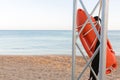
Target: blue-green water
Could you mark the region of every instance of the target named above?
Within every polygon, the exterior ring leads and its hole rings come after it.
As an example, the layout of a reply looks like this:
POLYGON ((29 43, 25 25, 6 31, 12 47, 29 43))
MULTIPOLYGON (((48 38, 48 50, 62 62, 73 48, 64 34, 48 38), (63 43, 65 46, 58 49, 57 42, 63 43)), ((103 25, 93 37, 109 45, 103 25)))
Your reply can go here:
MULTIPOLYGON (((68 30, 0 30, 0 55, 6 54, 9 55, 13 54, 16 55, 47 55, 51 54, 66 55, 71 55, 72 53, 72 31, 68 30)), ((120 31, 109 31, 109 36, 108 36, 110 40, 117 55, 120 55, 120 31)))

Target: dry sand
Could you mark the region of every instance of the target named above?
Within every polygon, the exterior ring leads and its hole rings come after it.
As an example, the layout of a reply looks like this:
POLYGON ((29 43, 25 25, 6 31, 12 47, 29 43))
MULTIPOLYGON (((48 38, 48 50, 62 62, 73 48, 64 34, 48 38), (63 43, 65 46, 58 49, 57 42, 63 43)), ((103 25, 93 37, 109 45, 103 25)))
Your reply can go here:
MULTIPOLYGON (((71 57, 69 56, 62 56, 50 55, 48 56, 0 56, 0 80, 71 80, 71 57)), ((120 70, 119 65, 120 67, 120 57, 117 57, 118 63, 118 69, 111 74, 109 75, 107 75, 107 80, 120 80, 120 70)), ((82 57, 77 57, 76 62, 76 75, 77 77, 85 64, 85 62, 82 57)), ((89 69, 87 69, 87 70, 83 76, 81 80, 88 80, 89 73, 89 69)))

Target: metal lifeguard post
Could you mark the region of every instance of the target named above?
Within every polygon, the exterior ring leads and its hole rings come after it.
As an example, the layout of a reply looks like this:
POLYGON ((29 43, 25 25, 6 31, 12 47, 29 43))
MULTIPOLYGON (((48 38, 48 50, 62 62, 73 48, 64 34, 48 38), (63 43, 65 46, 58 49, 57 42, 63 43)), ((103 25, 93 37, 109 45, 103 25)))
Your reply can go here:
MULTIPOLYGON (((87 9, 84 4, 82 0, 77 0, 73 0, 73 26, 72 41, 72 80, 80 80, 82 76, 87 68, 88 66, 91 69, 97 80, 106 80, 105 72, 106 72, 106 48, 107 34, 108 18, 108 6, 109 0, 98 0, 97 4, 96 4, 91 13, 88 13, 87 9), (76 41, 78 37, 76 34, 77 33, 76 30, 76 17, 77 5, 78 1, 79 1, 79 2, 81 5, 83 10, 85 11, 88 18, 86 21, 88 22, 89 21, 91 23, 92 27, 94 30, 100 42, 100 44, 98 48, 96 50, 93 56, 87 61, 87 60, 84 54, 76 41), (80 52, 85 60, 86 62, 86 64, 81 72, 78 77, 75 74, 76 71, 75 70, 76 60, 75 62, 76 58, 76 46, 80 52), (101 17, 101 35, 100 37, 96 29, 95 28, 94 24, 93 24, 91 19, 90 17, 95 11, 98 6, 99 6, 99 10, 98 13, 101 17), (97 77, 90 65, 91 62, 94 58, 98 50, 99 48, 100 50, 99 71, 99 73, 97 77)), ((90 1, 92 0, 87 0, 90 1)), ((82 27, 84 27, 83 25, 82 27)), ((79 32, 78 34, 80 34, 79 32)))

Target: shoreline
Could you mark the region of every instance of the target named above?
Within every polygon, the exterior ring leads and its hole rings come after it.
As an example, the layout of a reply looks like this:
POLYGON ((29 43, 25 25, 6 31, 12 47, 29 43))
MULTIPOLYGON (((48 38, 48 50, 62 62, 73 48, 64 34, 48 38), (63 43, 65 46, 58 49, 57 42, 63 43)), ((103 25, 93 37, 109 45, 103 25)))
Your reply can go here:
MULTIPOLYGON (((28 56, 30 55, 0 55, 0 80, 71 80, 71 60, 72 62, 71 56, 67 55, 43 55, 45 56, 32 55, 28 56)), ((120 80, 120 67, 119 69, 120 63, 120 56, 116 56, 118 62, 118 66, 117 70, 113 71, 111 74, 107 75, 107 80, 120 80)), ((76 75, 77 77, 85 64, 85 62, 81 56, 77 56, 76 59, 76 75)), ((88 68, 83 76, 82 80, 88 80, 89 74, 89 68, 88 68)))

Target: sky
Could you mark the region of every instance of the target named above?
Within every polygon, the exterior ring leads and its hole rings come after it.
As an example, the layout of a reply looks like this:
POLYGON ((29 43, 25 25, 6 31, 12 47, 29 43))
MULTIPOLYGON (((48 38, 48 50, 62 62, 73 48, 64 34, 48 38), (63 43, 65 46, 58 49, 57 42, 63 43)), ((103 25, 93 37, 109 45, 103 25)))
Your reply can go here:
MULTIPOLYGON (((72 18, 73 4, 73 0, 0 0, 0 30, 71 30, 72 28, 72 18)), ((120 30, 120 9, 119 11, 120 5, 120 0, 109 0, 109 12, 108 29, 111 30, 120 30)), ((91 8, 94 2, 92 2, 89 0, 82 0, 85 1, 87 7, 90 8, 91 8)), ((81 4, 78 4, 78 8, 79 6, 81 4)), ((91 0, 94 1, 96 0, 91 0)))

